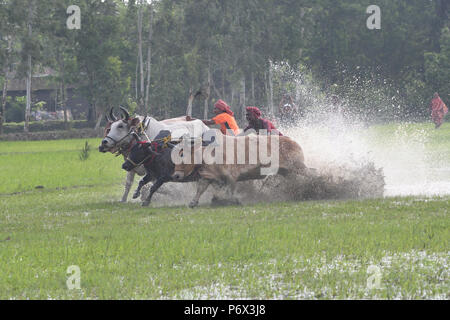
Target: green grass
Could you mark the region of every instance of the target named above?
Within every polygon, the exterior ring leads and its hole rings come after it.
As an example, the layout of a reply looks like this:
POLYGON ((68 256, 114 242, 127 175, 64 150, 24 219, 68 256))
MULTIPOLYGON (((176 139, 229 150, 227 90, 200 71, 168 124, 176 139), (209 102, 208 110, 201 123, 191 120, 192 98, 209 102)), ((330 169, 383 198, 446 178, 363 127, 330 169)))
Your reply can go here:
MULTIPOLYGON (((84 144, 84 140, 46 142, 0 143, 1 192, 0 201, 0 299, 236 299, 450 299, 449 253, 450 225, 449 214, 450 196, 429 198, 421 197, 406 197, 353 201, 338 201, 267 203, 249 206, 218 208, 203 206, 192 210, 185 207, 142 208, 139 203, 119 203, 124 175, 119 168, 122 160, 93 150, 88 160, 80 161, 77 156, 84 144), (78 265, 81 272, 81 289, 69 290, 66 284, 68 278, 67 267, 78 265), (380 269, 380 288, 369 288, 367 284, 373 274, 367 271, 372 264, 380 269), (12 173, 19 167, 27 171, 32 183, 24 183, 24 177, 12 173), (35 184, 44 185, 45 189, 34 190, 35 184), (16 153, 31 150, 29 155, 16 153), (17 194, 8 194, 17 191, 29 191, 17 194)), ((390 131, 389 127, 379 127, 380 136, 390 131)), ((440 146, 450 145, 450 138, 447 143, 433 142, 440 146)), ((435 135, 448 135, 446 128, 435 135)), ((89 140, 94 149, 99 141, 89 140)))
POLYGON ((0 259, 2 263, 0 299, 48 298, 65 299, 75 298, 98 299, 224 298, 287 299, 310 298, 449 298, 450 287, 448 274, 449 222, 448 218, 449 198, 421 199, 410 198, 363 201, 279 203, 243 207, 215 208, 204 207, 192 210, 183 207, 161 208, 142 208, 137 203, 120 204, 115 201, 119 196, 121 189, 116 186, 84 188, 66 191, 42 191, 0 198, 1 204, 0 259), (71 265, 78 265, 81 271, 81 290, 68 290, 66 269, 71 265), (371 265, 379 266, 382 274, 380 289, 367 289, 367 268, 371 265))
POLYGON ((0 142, 0 186, 0 194, 5 194, 32 190, 39 185, 49 189, 88 185, 108 185, 122 181, 125 176, 125 172, 119 169, 124 157, 114 157, 109 154, 102 154, 97 151, 100 139, 76 139, 72 140, 60 140, 40 142, 41 141, 0 142), (86 140, 91 147, 90 156, 86 161, 80 161, 79 155, 84 146, 86 140))

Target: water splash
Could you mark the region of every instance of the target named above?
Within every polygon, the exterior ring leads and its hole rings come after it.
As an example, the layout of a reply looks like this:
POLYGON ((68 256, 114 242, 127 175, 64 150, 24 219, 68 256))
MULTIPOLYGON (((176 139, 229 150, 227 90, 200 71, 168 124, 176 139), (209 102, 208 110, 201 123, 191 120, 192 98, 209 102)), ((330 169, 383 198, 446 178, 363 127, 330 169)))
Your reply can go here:
MULTIPOLYGON (((290 122, 281 122, 275 118, 271 118, 283 134, 295 140, 303 149, 306 165, 317 170, 317 177, 306 179, 302 177, 293 177, 287 180, 281 177, 274 176, 262 181, 239 182, 236 193, 242 203, 315 199, 353 199, 388 196, 430 196, 450 194, 450 166, 446 158, 427 147, 430 142, 430 131, 418 125, 403 123, 370 127, 368 123, 401 119, 408 109, 399 96, 389 94, 395 91, 392 84, 383 79, 362 80, 357 78, 345 88, 337 103, 330 100, 331 95, 336 93, 332 85, 329 92, 324 92, 314 81, 310 74, 304 70, 295 71, 285 63, 280 65, 274 64, 274 97, 280 97, 286 93, 290 93, 302 110, 301 116, 294 116, 290 122), (372 105, 370 109, 360 102, 365 100, 372 105)), ((191 184, 181 184, 169 183, 167 187, 167 194, 156 194, 154 203, 161 205, 186 204, 193 197, 195 186, 191 184), (178 197, 173 198, 174 192, 178 197)), ((218 191, 210 189, 201 199, 201 204, 208 204, 218 191)))
MULTIPOLYGON (((301 145, 304 151, 306 164, 319 170, 321 174, 335 176, 343 176, 343 180, 356 179, 359 177, 347 177, 360 169, 362 174, 367 174, 362 168, 373 165, 373 170, 381 170, 385 180, 384 196, 397 196, 420 195, 430 196, 450 194, 450 167, 444 157, 434 150, 429 149, 430 139, 429 131, 410 124, 401 124, 395 125, 386 133, 382 127, 368 128, 359 122, 349 121, 337 115, 324 116, 320 114, 321 124, 315 124, 307 119, 297 122, 297 125, 282 129, 285 134, 291 137, 301 145)), ((381 182, 375 179, 374 183, 381 182)))
MULTIPOLYGON (((343 93, 333 101, 332 96, 337 92, 336 87, 331 86, 328 93, 321 89, 306 70, 295 71, 286 64, 274 68, 275 79, 288 79, 278 85, 282 88, 295 88, 290 94, 295 97, 302 114, 301 118, 294 116, 290 123, 283 123, 274 119, 282 132, 296 141, 302 146, 307 166, 318 169, 320 177, 332 180, 334 185, 340 181, 343 189, 349 184, 359 184, 358 197, 370 196, 364 192, 387 196, 423 195, 429 196, 450 194, 450 168, 444 156, 428 147, 430 143, 430 131, 422 126, 409 123, 369 126, 374 123, 383 123, 386 119, 397 120, 407 115, 408 108, 397 90, 386 80, 374 78, 367 80, 356 79, 344 88, 338 88, 343 93), (366 101, 367 105, 360 102, 366 101)), ((354 193, 342 192, 341 194, 353 197, 354 193)))

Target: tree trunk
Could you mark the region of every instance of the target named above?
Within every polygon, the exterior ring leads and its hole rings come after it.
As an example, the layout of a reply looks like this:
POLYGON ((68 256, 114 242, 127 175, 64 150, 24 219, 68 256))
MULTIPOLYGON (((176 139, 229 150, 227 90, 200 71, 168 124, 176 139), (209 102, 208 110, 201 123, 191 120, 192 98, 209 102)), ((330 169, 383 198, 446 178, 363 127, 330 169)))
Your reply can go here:
POLYGON ((235 97, 235 89, 233 85, 231 85, 231 106, 233 106, 236 104, 234 103, 235 97))
POLYGON ((268 102, 269 112, 272 116, 276 113, 274 113, 273 96, 273 85, 272 66, 272 62, 270 59, 269 64, 268 83, 268 91, 269 89, 268 102))
MULTIPOLYGON (((266 96, 266 108, 268 108, 269 102, 268 103, 269 99, 269 89, 268 91, 267 71, 265 71, 264 74, 264 82, 263 80, 264 86, 264 92, 266 96)), ((268 109, 267 110, 268 112, 268 109)))
POLYGON ((31 56, 29 53, 28 57, 27 68, 26 89, 26 102, 25 119, 24 130, 27 134, 29 131, 29 122, 31 110, 31 89, 32 73, 32 69, 31 56))
POLYGON ((138 55, 136 61, 135 78, 135 101, 137 102, 139 101, 138 86, 139 88, 138 81, 139 64, 139 58, 138 55))
POLYGON ((67 130, 68 128, 68 118, 67 114, 66 95, 65 75, 65 68, 64 57, 62 53, 59 57, 60 59, 60 69, 61 75, 60 73, 61 79, 61 103, 63 108, 65 129, 67 130))
POLYGON ((10 37, 8 40, 8 45, 6 59, 3 72, 5 81, 4 79, 2 94, 1 106, 0 115, 0 136, 4 133, 3 129, 3 125, 6 121, 6 102, 8 87, 9 78, 8 80, 9 73, 8 75, 9 63, 9 57, 12 46, 12 41, 10 37))
POLYGON ((225 97, 225 73, 223 68, 222 71, 222 90, 221 88, 222 92, 222 96, 220 97, 225 97))
POLYGON ((140 111, 141 113, 144 109, 144 76, 143 55, 142 39, 143 17, 143 2, 142 0, 139 6, 138 17, 138 58, 139 62, 140 84, 140 88, 139 105, 140 111))
POLYGON ((255 80, 254 73, 252 70, 251 75, 251 89, 252 101, 252 105, 256 106, 255 91, 255 80))
POLYGON ((223 94, 216 88, 214 80, 211 76, 210 78, 210 85, 209 94, 210 94, 211 88, 213 90, 215 94, 219 99, 223 97, 225 95, 223 94))
POLYGON ((65 82, 66 81, 62 80, 62 88, 61 92, 62 96, 61 97, 63 105, 64 116, 64 120, 66 129, 68 128, 68 118, 67 111, 68 113, 66 102, 66 91, 65 82))
POLYGON ((203 119, 208 119, 208 104, 211 91, 211 57, 209 53, 208 58, 208 71, 207 69, 208 77, 206 91, 206 97, 204 103, 204 110, 203 119))
MULTIPOLYGON (((29 121, 31 110, 31 92, 32 70, 32 58, 30 53, 28 53, 27 60, 27 67, 26 90, 26 102, 25 119, 24 130, 27 134, 29 131, 29 121)), ((32 28, 33 6, 33 1, 31 1, 29 5, 28 19, 27 23, 28 31, 28 36, 30 40, 32 37, 32 28)))
POLYGON ((204 106, 203 119, 208 119, 208 109, 209 105, 208 104, 209 100, 207 97, 204 102, 204 106))
POLYGON ((90 123, 94 123, 96 120, 96 101, 95 92, 93 91, 94 85, 94 76, 90 70, 88 70, 89 84, 89 92, 90 98, 89 96, 90 107, 88 111, 87 117, 87 121, 90 123))
POLYGON ((145 97, 145 108, 147 112, 150 112, 149 103, 150 86, 151 74, 151 65, 152 45, 151 45, 153 34, 153 30, 152 26, 153 22, 153 10, 151 2, 149 8, 150 12, 149 27, 148 42, 147 63, 147 79, 145 97))
POLYGON ((192 86, 189 91, 188 105, 186 111, 186 115, 188 116, 192 116, 192 106, 194 98, 192 86))
MULTIPOLYGON (((305 14, 306 13, 305 8, 302 7, 300 11, 300 18, 302 22, 305 14)), ((300 34, 300 38, 303 39, 304 39, 304 37, 305 27, 302 26, 300 30, 301 30, 300 34)), ((303 49, 301 46, 299 49, 299 58, 301 58, 303 54, 303 49)))
POLYGON ((60 83, 58 88, 54 90, 55 92, 55 111, 54 109, 55 113, 57 111, 57 107, 60 106, 61 102, 60 101, 61 89, 61 85, 60 83))
POLYGON ((103 114, 101 111, 98 115, 95 127, 95 130, 99 130, 101 122, 103 118, 103 114))
POLYGON ((8 61, 6 61, 6 63, 4 71, 5 79, 3 85, 2 98, 1 105, 0 124, 0 135, 4 134, 3 133, 3 125, 6 121, 6 102, 8 86, 8 80, 9 82, 8 75, 8 61))
POLYGON ((245 119, 245 115, 246 99, 245 95, 246 91, 245 82, 245 76, 243 75, 240 82, 241 84, 240 88, 239 101, 241 117, 241 119, 245 119))

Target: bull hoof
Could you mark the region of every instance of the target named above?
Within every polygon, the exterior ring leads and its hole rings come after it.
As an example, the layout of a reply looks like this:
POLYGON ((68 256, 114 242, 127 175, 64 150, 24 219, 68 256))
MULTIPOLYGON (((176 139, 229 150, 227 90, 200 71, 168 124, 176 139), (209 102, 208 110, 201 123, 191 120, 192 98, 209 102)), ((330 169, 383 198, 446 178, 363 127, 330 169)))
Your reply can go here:
POLYGON ((136 192, 134 193, 132 198, 135 199, 136 199, 140 196, 140 192, 136 192))
POLYGON ((150 202, 151 201, 144 201, 143 203, 142 201, 142 206, 145 207, 149 206, 150 202))
POLYGON ((189 204, 189 208, 193 208, 197 206, 198 205, 198 201, 191 201, 189 204))

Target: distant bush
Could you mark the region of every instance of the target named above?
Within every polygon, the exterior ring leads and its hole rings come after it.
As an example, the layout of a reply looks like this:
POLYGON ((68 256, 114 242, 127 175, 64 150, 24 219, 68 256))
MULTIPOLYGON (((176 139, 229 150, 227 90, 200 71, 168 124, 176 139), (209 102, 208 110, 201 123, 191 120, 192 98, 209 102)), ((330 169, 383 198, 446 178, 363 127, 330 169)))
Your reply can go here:
MULTIPOLYGON (((29 128, 30 132, 38 132, 53 131, 66 130, 64 121, 57 120, 59 121, 49 121, 29 122, 29 128)), ((23 132, 24 122, 18 122, 16 123, 8 123, 4 124, 4 133, 18 133, 23 132)), ((68 122, 68 129, 84 129, 92 127, 92 123, 89 123, 85 120, 74 120, 68 122)))
POLYGON ((50 131, 46 131, 26 133, 22 132, 5 134, 0 136, 0 141, 23 141, 52 140, 71 139, 94 138, 100 138, 103 136, 101 131, 89 128, 89 129, 66 130, 50 131))
POLYGON ((6 118, 6 122, 19 122, 24 121, 25 117, 26 99, 26 97, 17 97, 13 98, 8 96, 7 99, 6 118))

